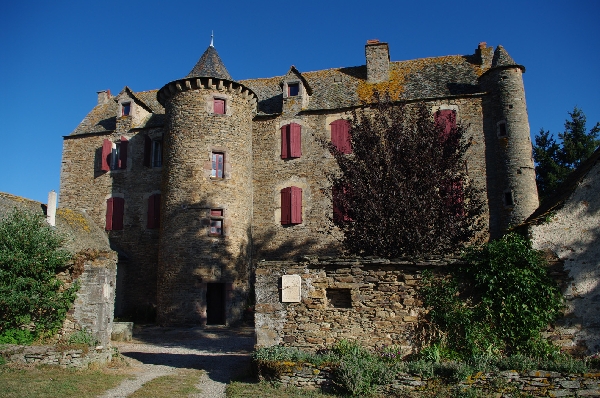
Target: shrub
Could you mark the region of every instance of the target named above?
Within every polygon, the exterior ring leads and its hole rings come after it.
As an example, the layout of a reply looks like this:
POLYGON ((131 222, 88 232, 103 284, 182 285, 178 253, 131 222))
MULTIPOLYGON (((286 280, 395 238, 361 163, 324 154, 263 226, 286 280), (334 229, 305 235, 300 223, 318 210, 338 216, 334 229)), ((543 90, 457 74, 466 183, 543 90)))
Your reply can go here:
POLYGON ((86 330, 79 330, 70 335, 68 339, 68 344, 78 345, 95 346, 100 342, 94 337, 92 333, 86 330))
POLYGON ((63 239, 45 223, 43 217, 19 210, 15 210, 0 221, 0 341, 11 340, 18 343, 28 343, 37 338, 55 333, 62 325, 67 312, 74 300, 77 288, 76 284, 67 289, 63 288, 62 282, 56 278, 57 273, 65 269, 70 258, 70 254, 62 248, 63 239))
POLYGON ((464 256, 467 263, 454 269, 450 278, 435 277, 431 272, 424 274, 421 292, 425 305, 429 307, 428 319, 433 327, 430 333, 434 341, 466 358, 484 355, 498 357, 502 351, 506 354, 520 353, 536 357, 552 357, 559 350, 542 338, 540 331, 560 314, 562 307, 562 296, 555 281, 550 278, 540 253, 532 249, 528 241, 516 234, 509 234, 500 239, 489 243, 480 248, 470 248, 464 256))

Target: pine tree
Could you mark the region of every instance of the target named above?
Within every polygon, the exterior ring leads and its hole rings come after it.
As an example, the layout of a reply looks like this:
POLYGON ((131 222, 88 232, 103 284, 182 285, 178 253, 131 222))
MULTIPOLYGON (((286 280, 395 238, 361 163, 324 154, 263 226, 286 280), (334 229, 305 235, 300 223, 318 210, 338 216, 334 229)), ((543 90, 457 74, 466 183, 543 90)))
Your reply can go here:
POLYGON ((565 131, 558 134, 560 143, 555 140, 548 131, 541 130, 535 138, 535 144, 533 148, 533 154, 536 165, 536 180, 539 194, 542 200, 555 192, 559 185, 566 179, 568 175, 592 154, 600 144, 600 140, 597 138, 600 132, 600 121, 590 131, 586 133, 586 117, 582 110, 576 107, 569 114, 572 120, 565 120, 565 131))
POLYGON ((343 153, 330 146, 341 172, 332 176, 334 207, 345 215, 335 221, 344 234, 344 243, 349 252, 360 255, 374 255, 390 258, 406 255, 452 252, 469 240, 478 232, 482 203, 480 195, 466 175, 465 156, 469 143, 464 138, 464 128, 460 126, 436 123, 433 116, 424 104, 417 105, 393 104, 386 100, 377 101, 370 107, 355 111, 352 116, 350 132, 352 149, 351 155, 343 153))

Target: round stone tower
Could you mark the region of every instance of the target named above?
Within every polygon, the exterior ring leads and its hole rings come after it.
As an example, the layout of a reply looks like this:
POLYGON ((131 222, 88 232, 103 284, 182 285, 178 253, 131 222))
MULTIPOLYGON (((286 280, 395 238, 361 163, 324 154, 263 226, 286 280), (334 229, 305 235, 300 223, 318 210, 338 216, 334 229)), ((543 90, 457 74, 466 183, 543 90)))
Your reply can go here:
POLYGON ((257 97, 251 90, 232 79, 211 43, 191 72, 185 78, 168 83, 158 91, 157 99, 164 106, 166 115, 164 143, 164 159, 161 194, 161 235, 159 243, 157 321, 161 324, 229 324, 241 318, 249 290, 250 240, 253 195, 252 184, 252 119, 256 111, 257 97))
POLYGON ((480 77, 480 82, 487 94, 483 101, 483 122, 486 141, 487 187, 490 216, 490 233, 492 239, 500 236, 511 226, 516 225, 525 220, 539 205, 532 152, 532 147, 522 74, 526 68, 515 63, 502 46, 498 46, 494 53, 491 68, 480 77))

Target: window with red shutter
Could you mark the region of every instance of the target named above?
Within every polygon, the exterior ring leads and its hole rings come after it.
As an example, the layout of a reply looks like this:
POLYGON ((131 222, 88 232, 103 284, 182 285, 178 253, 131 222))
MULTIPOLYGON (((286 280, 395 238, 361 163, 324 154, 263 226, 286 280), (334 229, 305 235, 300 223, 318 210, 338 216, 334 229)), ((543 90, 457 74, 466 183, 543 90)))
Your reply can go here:
POLYGON ((106 230, 123 230, 124 206, 124 199, 119 197, 112 197, 107 199, 106 220, 106 230))
POLYGON ((106 217, 105 228, 108 231, 113 229, 113 206, 114 198, 108 198, 107 201, 106 217))
POLYGON ((110 140, 104 138, 103 143, 102 149, 101 170, 104 171, 109 171, 111 168, 112 143, 110 140))
POLYGON ((216 152, 212 152, 211 157, 211 178, 224 178, 224 153, 216 152))
POLYGON ((332 189, 333 215, 334 221, 336 223, 341 223, 351 221, 353 221, 350 211, 347 204, 346 197, 350 194, 350 190, 347 186, 340 187, 335 185, 332 189))
POLYGON ((281 127, 281 158, 284 159, 293 158, 297 158, 301 157, 301 125, 294 123, 289 124, 281 127))
POLYGON ((147 224, 147 229, 156 229, 160 227, 160 210, 161 194, 153 194, 148 199, 147 224))
POLYGON ((352 153, 351 143, 349 129, 350 131, 350 123, 346 120, 340 119, 335 121, 330 124, 331 128, 331 141, 334 146, 342 153, 347 154, 352 153))
POLYGON ((293 225, 302 223, 302 188, 291 186, 293 187, 288 187, 281 190, 281 225, 293 225))
POLYGON ((222 99, 215 98, 214 101, 213 106, 214 114, 225 114, 225 101, 226 100, 222 99))
POLYGON ((443 110, 438 110, 435 114, 435 123, 440 133, 440 140, 444 141, 450 138, 456 133, 456 111, 449 109, 445 109, 443 110))

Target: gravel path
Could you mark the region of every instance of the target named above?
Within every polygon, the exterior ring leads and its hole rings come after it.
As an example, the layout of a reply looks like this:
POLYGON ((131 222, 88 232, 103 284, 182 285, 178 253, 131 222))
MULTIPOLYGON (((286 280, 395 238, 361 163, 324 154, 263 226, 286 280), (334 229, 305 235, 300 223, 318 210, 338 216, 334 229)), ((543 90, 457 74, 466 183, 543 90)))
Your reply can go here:
POLYGON ((246 375, 250 370, 251 362, 250 354, 254 344, 254 328, 219 328, 215 327, 205 328, 198 327, 190 328, 166 328, 154 326, 147 326, 134 329, 134 340, 130 342, 112 342, 127 359, 131 366, 132 379, 123 381, 120 385, 106 392, 101 398, 110 398, 125 397, 138 389, 145 383, 157 377, 177 372, 181 368, 202 370, 206 372, 197 386, 202 392, 191 396, 196 397, 225 397, 225 386, 233 377, 246 375))

